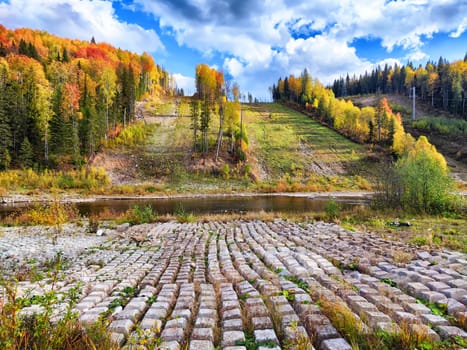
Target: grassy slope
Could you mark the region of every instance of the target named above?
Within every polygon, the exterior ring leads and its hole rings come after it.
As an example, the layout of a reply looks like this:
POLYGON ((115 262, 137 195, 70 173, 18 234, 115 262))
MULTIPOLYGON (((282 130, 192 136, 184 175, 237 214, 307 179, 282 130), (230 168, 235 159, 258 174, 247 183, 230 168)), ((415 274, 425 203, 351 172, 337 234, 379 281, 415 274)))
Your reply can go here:
MULTIPOLYGON (((158 117, 157 114, 173 114, 174 109, 170 101, 150 102, 146 104, 146 120, 160 125, 154 130, 147 143, 131 152, 136 159, 139 172, 135 179, 135 183, 154 182, 172 191, 206 191, 253 190, 257 188, 261 190, 311 190, 368 189, 366 181, 353 174, 360 174, 366 166, 365 162, 368 152, 365 147, 352 142, 333 131, 317 123, 304 115, 277 104, 243 105, 243 117, 250 140, 248 162, 252 167, 254 176, 259 182, 255 185, 231 164, 231 172, 228 180, 212 172, 212 167, 220 168, 222 164, 215 164, 211 161, 208 166, 200 167, 201 161, 199 155, 191 160, 192 134, 187 100, 181 104, 180 116, 172 117, 158 117), (286 186, 278 185, 282 181, 286 186)), ((211 144, 214 145, 219 121, 214 115, 210 134, 211 144)), ((228 141, 225 139, 223 158, 227 158, 228 141)))
POLYGON ((249 136, 251 141, 251 149, 271 179, 277 179, 287 174, 296 178, 307 178, 314 175, 334 176, 339 175, 344 175, 366 157, 366 149, 362 146, 352 142, 333 131, 321 125, 302 114, 289 109, 279 104, 263 104, 257 105, 245 106, 245 119, 249 136))
MULTIPOLYGON (((139 157, 138 167, 140 171, 135 182, 157 183, 160 188, 170 192, 222 191, 234 190, 245 187, 245 179, 225 179, 217 175, 212 175, 211 163, 204 168, 197 164, 202 162, 198 153, 195 159, 191 159, 193 143, 193 132, 191 125, 189 99, 177 100, 180 108, 175 116, 175 99, 166 99, 162 101, 150 101, 145 106, 145 118, 147 122, 159 124, 145 144, 134 151, 139 157), (174 115, 169 117, 166 115, 174 115)), ((217 136, 218 122, 217 116, 212 116, 211 125, 209 136, 212 147, 217 136)))
MULTIPOLYGON (((393 94, 389 95, 371 95, 355 96, 351 98, 353 102, 360 106, 375 106, 382 97, 386 97, 395 110, 402 114, 405 130, 416 137, 423 135, 428 137, 429 141, 445 156, 451 168, 452 176, 465 187, 467 184, 467 138, 463 135, 444 135, 438 132, 414 128, 412 125, 412 101, 405 96, 393 94)), ((453 118, 455 117, 444 111, 437 110, 424 103, 417 102, 416 109, 417 120, 432 117, 442 117, 453 118)))

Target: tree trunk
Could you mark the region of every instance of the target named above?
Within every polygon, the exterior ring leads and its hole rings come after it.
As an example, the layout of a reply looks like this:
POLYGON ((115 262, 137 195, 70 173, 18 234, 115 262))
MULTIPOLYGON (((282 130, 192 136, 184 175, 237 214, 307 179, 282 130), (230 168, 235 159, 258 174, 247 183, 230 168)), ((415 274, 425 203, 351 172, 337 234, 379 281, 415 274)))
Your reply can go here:
POLYGON ((196 126, 194 126, 193 141, 193 152, 196 152, 197 148, 196 144, 197 142, 197 130, 196 126))
POLYGON ((106 141, 108 137, 109 125, 109 118, 108 111, 109 107, 108 109, 108 104, 106 104, 106 126, 105 139, 106 141))
POLYGON ((217 141, 217 147, 215 161, 216 163, 218 160, 219 154, 221 146, 223 133, 222 129, 223 125, 224 115, 223 108, 221 105, 220 112, 220 120, 219 131, 217 141))
POLYGON ((45 132, 44 147, 44 153, 45 161, 48 161, 48 153, 49 155, 48 148, 48 142, 47 127, 45 132))

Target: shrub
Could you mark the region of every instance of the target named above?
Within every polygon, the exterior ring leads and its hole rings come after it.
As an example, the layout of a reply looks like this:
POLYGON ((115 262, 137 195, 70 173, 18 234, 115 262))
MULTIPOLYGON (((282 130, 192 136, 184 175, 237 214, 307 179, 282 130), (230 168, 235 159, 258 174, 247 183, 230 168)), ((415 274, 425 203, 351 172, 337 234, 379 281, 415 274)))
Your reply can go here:
POLYGON ((380 189, 381 195, 379 198, 386 206, 395 207, 401 207, 408 211, 415 213, 431 213, 435 214, 458 209, 460 206, 460 197, 452 194, 454 184, 449 174, 449 171, 444 157, 436 151, 435 147, 429 143, 426 137, 422 136, 409 148, 395 164, 394 166, 384 170, 380 189))
POLYGON ((453 182, 449 175, 448 168, 444 159, 428 141, 425 137, 420 137, 411 151, 396 163, 396 170, 400 176, 403 192, 401 196, 403 207, 419 212, 436 213, 442 212, 450 209, 453 203, 453 198, 450 192, 453 188, 453 182))
POLYGON ((158 217, 158 213, 149 205, 141 207, 135 205, 134 207, 128 210, 126 214, 126 218, 130 224, 134 225, 137 224, 148 223, 157 221, 158 217))
POLYGON ((439 117, 430 117, 414 121, 412 124, 413 128, 436 131, 444 135, 454 135, 456 136, 467 135, 467 121, 462 119, 451 118, 439 117))
POLYGON ((177 220, 181 223, 190 223, 195 221, 196 220, 196 216, 191 212, 187 212, 181 203, 178 203, 175 209, 175 210, 174 214, 177 220))
POLYGON ((52 189, 74 189, 97 190, 102 187, 110 184, 110 179, 103 168, 95 168, 91 167, 87 169, 75 170, 65 172, 45 170, 41 172, 37 172, 31 169, 21 170, 13 170, 0 172, 0 187, 11 190, 15 190, 21 187, 39 190, 52 189))
POLYGON ((340 215, 341 209, 339 204, 335 201, 333 197, 329 197, 329 199, 324 208, 326 215, 329 220, 334 220, 340 215))
POLYGON ((229 164, 225 163, 227 164, 224 164, 221 168, 221 173, 223 178, 227 180, 228 178, 229 180, 230 174, 230 168, 229 164))
POLYGON ((251 165, 247 164, 245 164, 244 169, 244 175, 247 176, 252 172, 252 169, 251 165))
POLYGON ((111 140, 107 140, 107 147, 112 148, 124 146, 129 147, 135 147, 139 145, 144 144, 153 127, 152 125, 147 125, 142 122, 139 122, 128 127, 122 130, 116 138, 111 140))
POLYGON ((34 204, 32 207, 26 208, 18 213, 12 215, 6 218, 4 223, 11 225, 47 225, 60 226, 65 223, 74 220, 78 218, 78 212, 75 206, 71 204, 65 204, 58 201, 53 201, 52 203, 46 204, 34 204))

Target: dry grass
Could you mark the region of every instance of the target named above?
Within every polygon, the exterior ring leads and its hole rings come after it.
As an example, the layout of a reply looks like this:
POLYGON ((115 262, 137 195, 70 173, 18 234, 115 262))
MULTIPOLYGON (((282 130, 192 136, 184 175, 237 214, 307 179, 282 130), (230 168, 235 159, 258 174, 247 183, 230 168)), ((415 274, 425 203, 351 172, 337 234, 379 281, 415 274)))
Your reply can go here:
MULTIPOLYGON (((372 232, 381 236, 382 238, 400 241, 418 246, 426 246, 432 248, 446 248, 462 252, 467 254, 467 223, 466 208, 457 213, 447 213, 438 216, 434 215, 409 215, 399 210, 375 210, 368 208, 354 210, 340 215, 340 221, 346 228, 357 231, 372 232), (410 226, 396 226, 391 224, 396 221, 410 223, 410 226)), ((401 263, 405 262, 412 257, 401 252, 396 252, 394 258, 399 259, 401 263)))
POLYGON ((353 349, 364 350, 391 350, 395 349, 402 350, 410 350, 423 349, 438 350, 459 349, 457 344, 449 342, 439 342, 430 335, 427 328, 423 326, 415 324, 402 323, 394 326, 393 331, 375 330, 371 331, 365 325, 351 310, 346 304, 325 298, 321 295, 318 302, 322 311, 330 320, 333 325, 344 337, 351 345, 353 349))
POLYGON ((393 258, 396 263, 401 264, 405 264, 409 262, 414 259, 414 254, 412 253, 401 250, 395 250, 393 253, 393 258))
POLYGON ((329 300, 321 295, 318 303, 324 315, 328 317, 333 325, 344 337, 351 345, 355 349, 382 349, 381 342, 374 338, 369 336, 366 330, 367 329, 363 322, 359 319, 356 316, 346 304, 339 302, 329 300))
POLYGON ((0 172, 0 186, 2 193, 23 191, 23 189, 43 192, 43 191, 74 190, 97 191, 101 191, 110 184, 110 180, 103 168, 95 168, 91 167, 88 169, 66 171, 54 171, 46 170, 42 172, 37 172, 31 169, 21 170, 12 170, 0 172))
POLYGON ((58 226, 74 220, 78 219, 78 212, 75 206, 71 204, 62 203, 56 200, 48 204, 35 203, 32 207, 24 209, 7 217, 3 221, 3 225, 12 225, 16 226, 35 225, 58 226))

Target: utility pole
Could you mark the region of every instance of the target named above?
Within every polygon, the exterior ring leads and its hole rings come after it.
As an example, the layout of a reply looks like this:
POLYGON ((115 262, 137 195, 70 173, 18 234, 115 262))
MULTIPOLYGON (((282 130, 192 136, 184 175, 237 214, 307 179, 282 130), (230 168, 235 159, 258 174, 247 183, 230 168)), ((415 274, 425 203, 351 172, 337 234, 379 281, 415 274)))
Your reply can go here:
POLYGON ((240 125, 240 145, 242 144, 243 134, 243 119, 242 106, 240 103, 240 112, 241 116, 240 120, 241 118, 240 125))
POLYGON ((412 89, 413 106, 413 113, 412 118, 415 122, 416 118, 416 107, 415 103, 416 95, 416 88, 415 85, 412 89))

